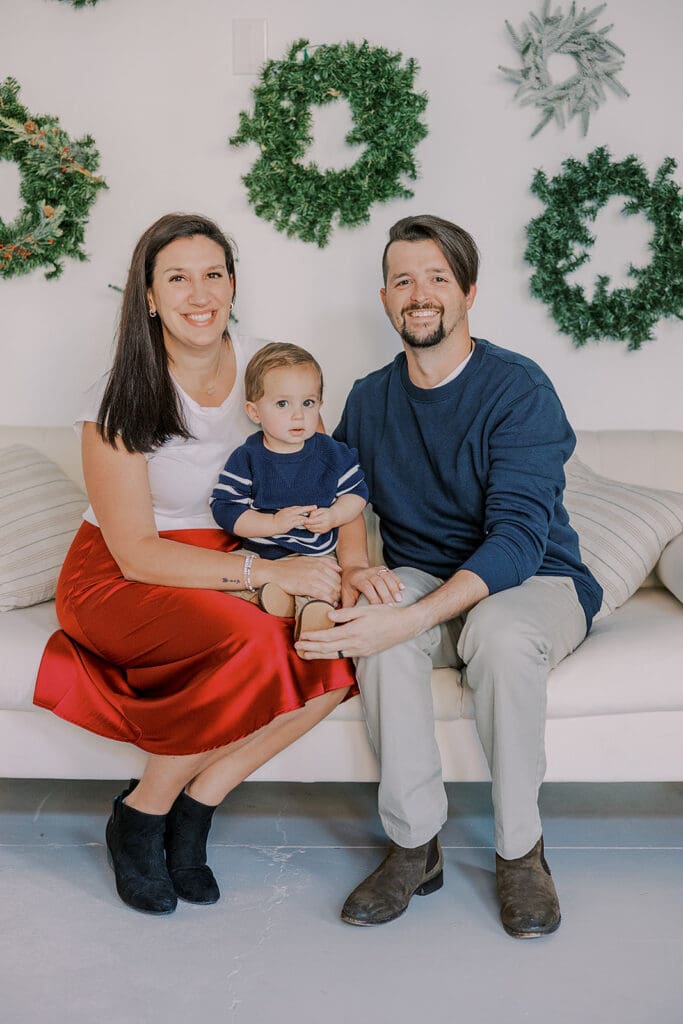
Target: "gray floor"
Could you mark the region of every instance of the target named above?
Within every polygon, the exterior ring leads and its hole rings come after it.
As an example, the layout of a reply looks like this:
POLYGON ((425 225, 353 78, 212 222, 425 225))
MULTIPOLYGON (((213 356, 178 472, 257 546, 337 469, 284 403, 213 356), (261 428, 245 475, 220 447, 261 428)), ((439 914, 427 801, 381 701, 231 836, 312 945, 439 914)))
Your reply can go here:
POLYGON ((117 900, 103 845, 103 826, 116 783, 0 781, 0 1021, 4 1024, 189 1024, 228 1020, 241 1024, 347 1024, 436 1024, 465 1021, 474 1024, 683 1024, 683 785, 547 785, 542 799, 546 845, 562 903, 564 923, 556 935, 527 943, 507 937, 497 921, 488 786, 449 785, 451 816, 443 833, 447 877, 440 893, 413 900, 405 917, 380 929, 351 928, 337 918, 343 897, 378 861, 383 838, 375 812, 375 786, 244 784, 216 814, 209 857, 224 892, 220 903, 207 909, 180 904, 175 914, 157 919, 128 910, 117 900))

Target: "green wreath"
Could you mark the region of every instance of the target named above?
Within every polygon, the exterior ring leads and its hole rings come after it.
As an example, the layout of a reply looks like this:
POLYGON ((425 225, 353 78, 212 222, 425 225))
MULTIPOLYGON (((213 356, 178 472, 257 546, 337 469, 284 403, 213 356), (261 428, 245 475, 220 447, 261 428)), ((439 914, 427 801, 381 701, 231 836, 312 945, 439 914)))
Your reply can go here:
POLYGON ((522 106, 533 105, 542 112, 541 119, 531 134, 533 138, 553 117, 560 128, 565 128, 565 118, 581 117, 583 135, 587 133, 591 111, 597 110, 605 98, 605 85, 623 97, 630 95, 616 78, 623 66, 625 53, 607 38, 611 25, 596 31, 594 27, 599 15, 606 7, 604 3, 589 12, 584 9, 577 15, 574 1, 566 15, 558 8, 555 14, 550 14, 550 0, 544 0, 540 16, 529 14, 529 26, 525 21, 518 35, 506 20, 506 26, 521 59, 521 68, 498 67, 501 72, 518 85, 515 96, 522 106), (548 73, 547 60, 553 54, 569 55, 576 60, 577 72, 564 81, 555 84, 548 73))
POLYGON ((46 278, 58 276, 63 270, 61 257, 71 257, 83 260, 88 258, 81 248, 90 207, 99 189, 107 187, 104 179, 95 175, 99 160, 92 136, 73 141, 60 126, 57 118, 46 115, 31 115, 18 99, 19 85, 13 78, 7 78, 0 86, 0 158, 18 163, 21 176, 20 194, 25 204, 14 221, 6 225, 0 217, 0 276, 7 278, 31 272, 40 267, 51 268, 46 278))
POLYGON ((274 223, 276 229, 322 246, 327 245, 334 217, 342 227, 368 223, 371 204, 414 194, 401 183, 401 175, 414 180, 418 175, 411 151, 428 132, 419 117, 427 105, 427 96, 411 91, 418 65, 411 59, 401 67, 401 54, 370 46, 366 40, 359 46, 352 43, 319 46, 308 51, 308 40, 295 41, 284 60, 266 62, 258 85, 253 89, 254 107, 252 116, 241 111, 238 130, 229 141, 235 147, 252 141, 260 146, 261 154, 244 178, 249 200, 257 215, 274 223), (351 167, 337 171, 302 163, 311 140, 311 105, 331 103, 342 95, 348 100, 354 124, 345 141, 350 145, 365 144, 365 151, 351 167))
POLYGON ((546 206, 545 213, 528 223, 525 259, 536 268, 530 283, 531 293, 549 306, 560 331, 571 336, 577 348, 589 341, 605 338, 627 341, 629 349, 635 350, 652 337, 653 328, 660 318, 671 316, 683 318, 683 196, 672 175, 677 165, 671 156, 665 159, 650 182, 645 168, 634 154, 619 162, 612 162, 607 148, 599 147, 587 156, 585 163, 569 157, 563 164, 564 173, 549 180, 541 169, 536 172, 530 189, 546 206), (581 286, 567 284, 566 276, 589 260, 594 239, 584 221, 593 221, 597 213, 613 195, 628 197, 622 209, 626 215, 641 213, 653 224, 654 232, 650 244, 653 259, 644 267, 629 266, 628 273, 636 282, 635 286, 608 290, 610 277, 598 275, 592 302, 588 301, 581 286))

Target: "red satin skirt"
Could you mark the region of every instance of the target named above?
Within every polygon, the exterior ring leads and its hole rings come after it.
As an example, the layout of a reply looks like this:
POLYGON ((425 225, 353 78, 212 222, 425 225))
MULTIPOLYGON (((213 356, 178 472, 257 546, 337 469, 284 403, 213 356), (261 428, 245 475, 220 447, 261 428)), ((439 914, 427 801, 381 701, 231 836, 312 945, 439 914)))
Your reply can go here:
MULTIPOLYGON (((302 661, 292 646, 292 621, 271 616, 245 600, 220 591, 170 587, 126 581, 105 544, 100 529, 84 521, 66 557, 57 588, 57 614, 62 628, 49 639, 38 673, 33 703, 95 733, 133 744, 152 754, 183 755, 212 750, 250 734, 282 714, 300 708, 310 699, 336 689, 355 686, 352 665, 347 659, 302 661)), ((239 543, 218 529, 167 531, 160 535, 180 542, 223 551, 233 550, 239 543)))

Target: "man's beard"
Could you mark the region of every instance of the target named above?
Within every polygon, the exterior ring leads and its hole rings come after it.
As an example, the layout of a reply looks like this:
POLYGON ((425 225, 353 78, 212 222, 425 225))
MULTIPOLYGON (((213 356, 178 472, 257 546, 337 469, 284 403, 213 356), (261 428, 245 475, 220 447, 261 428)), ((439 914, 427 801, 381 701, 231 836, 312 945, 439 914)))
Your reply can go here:
MULTIPOLYGON (((402 327, 399 333, 403 341, 412 348, 417 349, 425 349, 437 346, 446 337, 443 322, 443 315, 441 315, 438 325, 431 334, 425 337, 417 337, 410 333, 405 314, 411 310, 405 310, 403 317, 402 327)), ((432 308, 430 307, 410 307, 410 309, 421 308, 432 308)))

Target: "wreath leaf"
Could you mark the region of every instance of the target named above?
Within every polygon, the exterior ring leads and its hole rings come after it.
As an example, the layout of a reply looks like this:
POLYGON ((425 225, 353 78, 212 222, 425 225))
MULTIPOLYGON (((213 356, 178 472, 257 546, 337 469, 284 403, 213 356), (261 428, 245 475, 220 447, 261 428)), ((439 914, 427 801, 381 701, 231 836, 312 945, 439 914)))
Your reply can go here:
POLYGON ((570 336, 577 347, 605 338, 625 341, 630 350, 637 350, 646 340, 652 340, 654 326, 663 317, 683 318, 683 194, 671 177, 677 165, 673 157, 666 157, 650 181, 645 168, 635 154, 614 163, 606 147, 597 147, 583 162, 570 157, 563 162, 563 173, 549 179, 543 170, 537 170, 531 182, 531 191, 547 208, 527 225, 526 261, 535 269, 530 281, 530 292, 548 306, 561 332, 570 336), (609 290, 610 277, 598 274, 592 301, 588 301, 581 286, 566 282, 566 276, 588 261, 595 240, 585 221, 593 221, 601 208, 614 196, 624 196, 622 211, 627 216, 640 213, 652 223, 654 230, 649 246, 652 256, 645 267, 628 266, 628 275, 636 281, 635 286, 609 290))
POLYGON ((323 247, 329 242, 333 222, 345 227, 368 222, 372 204, 413 195, 400 179, 416 180, 418 171, 412 151, 428 132, 420 117, 428 102, 425 94, 412 91, 418 66, 412 57, 402 66, 402 56, 364 42, 313 46, 303 37, 291 46, 284 60, 268 60, 252 93, 254 104, 252 113, 240 112, 237 131, 229 140, 234 147, 255 142, 261 152, 244 178, 249 201, 257 215, 272 222, 277 230, 323 247), (354 123, 345 140, 349 146, 365 146, 353 166, 342 170, 320 169, 314 162, 302 163, 312 140, 312 105, 335 103, 340 96, 348 101, 354 123))
POLYGON ((20 194, 24 204, 14 222, 6 225, 0 217, 0 276, 7 278, 31 272, 39 267, 48 267, 46 278, 54 278, 63 272, 62 257, 87 260, 82 244, 90 209, 99 189, 108 187, 103 178, 95 175, 100 157, 89 134, 78 140, 71 139, 53 116, 32 114, 19 102, 19 83, 10 76, 0 85, 0 158, 17 163, 21 175, 20 194))
POLYGON ((577 15, 574 1, 565 15, 559 7, 555 14, 551 14, 549 0, 544 0, 539 17, 532 11, 517 34, 509 21, 505 22, 510 38, 521 59, 521 68, 511 68, 499 65, 499 70, 517 86, 514 97, 521 106, 533 105, 541 111, 541 118, 530 135, 536 136, 553 118, 562 130, 565 126, 565 112, 569 120, 578 115, 583 135, 587 133, 591 115, 607 98, 601 83, 605 80, 617 95, 628 98, 629 92, 615 77, 623 68, 625 53, 605 36, 613 28, 611 24, 596 31, 594 26, 606 3, 577 15), (577 64, 577 72, 561 83, 553 83, 548 70, 548 58, 554 54, 562 54, 573 57, 577 64))

